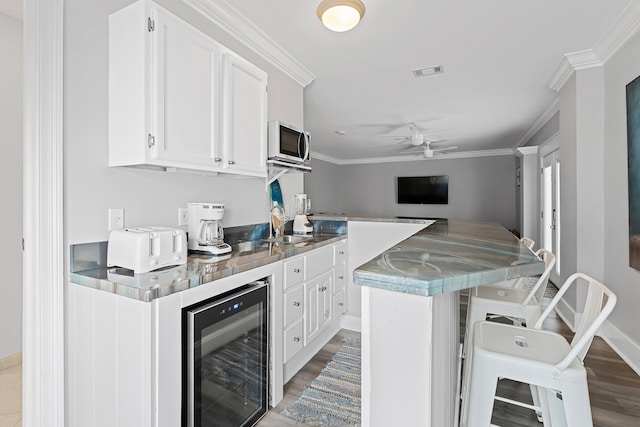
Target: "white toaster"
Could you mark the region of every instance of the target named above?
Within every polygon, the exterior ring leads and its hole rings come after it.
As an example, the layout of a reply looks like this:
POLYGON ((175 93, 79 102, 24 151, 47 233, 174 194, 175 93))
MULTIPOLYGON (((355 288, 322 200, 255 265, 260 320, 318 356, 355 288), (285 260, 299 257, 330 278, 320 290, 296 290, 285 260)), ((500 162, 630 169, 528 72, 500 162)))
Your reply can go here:
POLYGON ((109 235, 107 257, 107 263, 109 267, 116 266, 132 270, 136 273, 144 273, 164 267, 186 264, 187 258, 187 243, 185 231, 181 229, 153 226, 118 230, 112 230, 109 235))

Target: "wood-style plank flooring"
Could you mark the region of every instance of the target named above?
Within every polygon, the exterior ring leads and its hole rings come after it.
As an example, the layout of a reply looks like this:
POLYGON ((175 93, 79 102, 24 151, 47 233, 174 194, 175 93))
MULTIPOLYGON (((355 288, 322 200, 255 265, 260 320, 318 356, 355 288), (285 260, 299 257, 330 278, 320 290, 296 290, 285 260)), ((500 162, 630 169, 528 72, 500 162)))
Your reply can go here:
MULTIPOLYGON (((600 338, 596 337, 585 359, 587 370, 594 427, 640 427, 640 377, 600 338)), ((292 426, 307 427, 306 424, 296 422, 280 415, 283 409, 289 406, 300 396, 302 392, 316 377, 339 348, 345 337, 359 338, 360 334, 344 330, 337 335, 297 374, 285 386, 285 393, 283 401, 269 412, 257 426, 262 427, 287 427, 292 426)), ((542 427, 532 411, 497 402, 494 408, 493 423, 507 427, 542 427)), ((530 400, 530 393, 527 385, 512 382, 502 381, 498 390, 501 395, 519 400, 530 400)), ((570 340, 573 334, 563 321, 554 312, 545 323, 545 329, 556 331, 570 340)), ((465 291, 461 295, 460 332, 463 337, 466 317, 467 295, 465 291)))

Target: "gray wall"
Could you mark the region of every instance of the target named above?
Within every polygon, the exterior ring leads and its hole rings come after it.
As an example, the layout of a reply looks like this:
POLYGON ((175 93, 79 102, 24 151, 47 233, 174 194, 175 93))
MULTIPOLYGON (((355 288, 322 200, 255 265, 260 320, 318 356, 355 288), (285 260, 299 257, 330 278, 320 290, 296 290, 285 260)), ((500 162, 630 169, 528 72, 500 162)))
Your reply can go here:
POLYGON ((424 161, 347 165, 337 166, 314 160, 314 170, 305 181, 305 190, 314 201, 312 210, 337 213, 342 212, 352 215, 436 217, 497 222, 508 229, 516 226, 516 215, 515 160, 514 156, 496 156, 459 159, 435 159, 424 161), (449 175, 449 205, 408 205, 396 203, 396 176, 422 176, 425 175, 449 175))
POLYGON ((0 173, 0 194, 3 208, 0 212, 0 219, 4 227, 3 243, 0 247, 0 255, 3 278, 0 288, 0 359, 11 354, 21 351, 22 345, 22 248, 21 244, 22 232, 22 22, 0 12, 0 55, 2 62, 0 69, 0 125, 2 145, 3 163, 0 173))
POLYGON ((625 86, 640 74, 640 36, 636 35, 622 50, 606 64, 604 72, 605 102, 605 126, 604 139, 606 148, 604 152, 604 234, 605 238, 604 255, 604 282, 618 295, 618 305, 609 319, 614 325, 640 346, 640 330, 638 326, 638 303, 640 299, 640 272, 629 267, 628 232, 628 205, 626 107, 625 86))
MULTIPOLYGON (((106 240, 108 236, 108 208, 125 208, 125 226, 150 225, 177 226, 178 208, 194 201, 220 201, 225 203, 224 227, 269 221, 269 204, 264 179, 230 177, 158 172, 125 168, 107 168, 108 153, 107 116, 108 14, 133 1, 130 0, 67 0, 65 4, 64 59, 65 157, 65 237, 68 244, 106 240)), ((269 119, 278 119, 297 125, 303 126, 303 88, 252 51, 177 0, 161 0, 159 3, 266 71, 269 79, 269 94, 268 103, 269 119)), ((303 189, 303 174, 292 174, 282 179, 286 199, 303 189)))

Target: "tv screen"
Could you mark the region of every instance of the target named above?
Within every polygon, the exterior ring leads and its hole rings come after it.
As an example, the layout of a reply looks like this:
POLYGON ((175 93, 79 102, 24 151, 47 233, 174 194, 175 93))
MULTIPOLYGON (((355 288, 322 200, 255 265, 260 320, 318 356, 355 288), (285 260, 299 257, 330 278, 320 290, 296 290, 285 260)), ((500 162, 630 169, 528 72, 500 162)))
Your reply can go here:
POLYGON ((444 175, 440 176, 406 177, 397 177, 397 203, 402 204, 448 204, 448 176, 444 175))

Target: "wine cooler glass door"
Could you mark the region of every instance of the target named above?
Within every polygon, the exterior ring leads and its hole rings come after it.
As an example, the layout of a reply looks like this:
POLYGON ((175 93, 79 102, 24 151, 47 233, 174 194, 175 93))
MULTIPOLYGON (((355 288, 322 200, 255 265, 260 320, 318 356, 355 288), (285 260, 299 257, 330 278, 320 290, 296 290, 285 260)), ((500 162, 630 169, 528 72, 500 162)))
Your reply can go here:
POLYGON ((229 427, 252 426, 266 413, 268 402, 268 283, 260 281, 243 287, 242 291, 204 305, 186 309, 187 332, 186 341, 187 355, 185 376, 187 380, 186 389, 187 398, 186 425, 190 427, 229 427))

